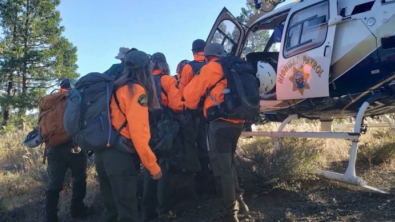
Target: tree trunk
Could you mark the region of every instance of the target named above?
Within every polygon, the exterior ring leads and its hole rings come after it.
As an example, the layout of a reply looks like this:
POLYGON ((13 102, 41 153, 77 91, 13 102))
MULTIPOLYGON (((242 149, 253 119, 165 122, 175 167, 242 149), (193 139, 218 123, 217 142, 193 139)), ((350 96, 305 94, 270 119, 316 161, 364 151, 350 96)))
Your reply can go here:
MULTIPOLYGON (((30 13, 30 1, 28 0, 26 2, 25 26, 24 47, 23 63, 22 78, 22 95, 26 95, 27 85, 27 68, 28 64, 27 63, 28 57, 29 37, 29 33, 30 23, 29 19, 30 13)), ((25 130, 25 122, 23 118, 21 118, 20 123, 19 129, 21 130, 25 130)), ((22 107, 19 111, 20 118, 26 115, 26 109, 22 107)))
MULTIPOLYGON (((7 126, 9 118, 10 118, 10 112, 11 108, 9 104, 7 104, 2 108, 4 108, 3 117, 3 121, 2 125, 5 126, 7 126)), ((12 90, 13 89, 12 70, 10 74, 11 78, 9 80, 7 88, 7 95, 10 99, 11 96, 12 90)))

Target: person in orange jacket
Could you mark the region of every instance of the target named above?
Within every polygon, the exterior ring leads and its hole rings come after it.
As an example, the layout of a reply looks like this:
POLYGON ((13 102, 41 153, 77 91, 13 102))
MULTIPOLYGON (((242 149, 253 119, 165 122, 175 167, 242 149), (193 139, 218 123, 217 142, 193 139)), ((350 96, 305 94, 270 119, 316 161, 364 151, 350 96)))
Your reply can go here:
MULTIPOLYGON (((206 134, 207 128, 207 124, 202 114, 196 117, 197 123, 197 129, 196 142, 198 149, 198 154, 199 162, 201 167, 201 171, 197 172, 195 177, 197 192, 198 196, 203 197, 208 194, 209 180, 209 175, 210 171, 208 166, 209 164, 209 160, 207 150, 206 134)), ((181 77, 179 85, 180 93, 183 98, 184 89, 194 77, 206 63, 204 55, 204 48, 206 45, 205 41, 200 39, 196 39, 192 44, 192 51, 194 58, 194 60, 185 65, 181 73, 181 77)))
POLYGON ((175 78, 177 82, 176 83, 176 87, 179 88, 179 86, 181 79, 181 73, 185 65, 189 63, 189 61, 185 59, 183 60, 181 60, 178 64, 176 69, 176 73, 175 78))
POLYGON ((205 97, 203 108, 204 116, 210 120, 207 134, 208 146, 208 153, 210 160, 210 165, 214 173, 217 190, 223 206, 223 211, 214 216, 220 216, 225 221, 239 221, 237 217, 239 209, 239 203, 244 214, 248 211, 248 207, 244 202, 242 196, 242 191, 239 186, 237 176, 234 165, 234 157, 238 139, 242 132, 244 120, 231 120, 222 118, 218 118, 218 114, 216 113, 217 105, 224 101, 224 96, 223 92, 227 85, 221 65, 217 62, 221 56, 226 55, 223 46, 217 43, 211 43, 204 48, 205 57, 208 62, 201 70, 199 75, 195 76, 193 80, 185 87, 184 92, 185 106, 190 109, 197 109, 201 98, 205 96, 208 91, 209 95, 205 97))
MULTIPOLYGON (((149 176, 147 171, 145 171, 142 204, 143 221, 148 221, 157 217, 161 220, 169 220, 175 217, 175 212, 173 200, 174 200, 174 175, 169 170, 169 163, 161 153, 159 149, 156 153, 159 164, 162 170, 163 177, 159 181, 152 180, 149 176)), ((170 71, 169 66, 163 53, 157 52, 152 55, 151 59, 154 69, 153 74, 157 92, 157 96, 160 101, 162 112, 162 117, 157 118, 172 117, 175 113, 179 113, 183 110, 183 105, 179 91, 176 87, 176 81, 173 77, 169 76, 170 71)), ((151 123, 153 133, 156 130, 155 123, 151 123)))
POLYGON ((157 180, 161 178, 162 174, 161 169, 157 163, 157 159, 149 146, 150 137, 149 114, 149 109, 159 108, 159 104, 156 95, 155 85, 152 76, 152 70, 148 55, 144 52, 135 50, 126 53, 125 58, 123 75, 116 81, 114 86, 115 94, 112 98, 110 105, 112 125, 116 131, 122 127, 120 139, 121 142, 106 150, 95 153, 95 165, 99 177, 100 187, 105 206, 105 209, 101 217, 101 222, 120 221, 138 221, 137 196, 136 198, 137 181, 139 170, 139 164, 135 164, 140 159, 143 165, 149 172, 152 179, 157 180), (126 144, 134 153, 125 152, 122 144, 126 144))
POLYGON ((182 98, 184 89, 193 78, 199 71, 204 64, 205 64, 204 55, 204 48, 206 44, 204 40, 198 39, 192 43, 192 51, 194 58, 195 59, 184 66, 181 72, 181 75, 179 87, 182 98))
POLYGON ((153 54, 151 59, 153 63, 153 71, 152 73, 154 77, 154 81, 160 83, 161 92, 160 96, 157 91, 157 96, 160 100, 159 102, 165 107, 167 107, 177 113, 181 112, 183 108, 183 104, 179 90, 176 86, 176 80, 170 76, 170 70, 165 55, 162 53, 158 52, 153 54))

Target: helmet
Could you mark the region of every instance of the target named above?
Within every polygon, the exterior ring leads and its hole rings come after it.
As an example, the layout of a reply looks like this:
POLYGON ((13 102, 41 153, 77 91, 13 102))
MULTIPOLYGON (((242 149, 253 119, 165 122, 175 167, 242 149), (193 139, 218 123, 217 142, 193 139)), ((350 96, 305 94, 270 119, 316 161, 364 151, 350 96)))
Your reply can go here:
POLYGON ((34 130, 29 133, 28 133, 23 142, 26 147, 32 148, 36 147, 42 143, 42 139, 38 125, 34 130))
POLYGON ((276 83, 276 73, 274 69, 269 63, 262 61, 258 61, 257 66, 257 72, 256 76, 259 80, 259 93, 266 93, 273 89, 276 83))
POLYGON ((209 43, 211 44, 207 44, 204 49, 204 55, 207 56, 216 56, 221 57, 226 55, 226 53, 223 46, 221 44, 217 43, 209 43))

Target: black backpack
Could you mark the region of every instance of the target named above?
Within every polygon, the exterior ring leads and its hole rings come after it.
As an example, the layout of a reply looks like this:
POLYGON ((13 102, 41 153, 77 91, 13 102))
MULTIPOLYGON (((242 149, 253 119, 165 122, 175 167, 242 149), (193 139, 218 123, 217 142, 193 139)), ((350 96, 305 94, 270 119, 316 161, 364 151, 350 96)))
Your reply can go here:
POLYGON ((193 72, 193 76, 197 75, 199 73, 201 69, 206 63, 205 61, 200 62, 193 60, 195 61, 192 61, 188 63, 192 68, 193 72))
POLYGON ((178 89, 179 85, 179 84, 181 80, 182 74, 182 70, 186 64, 188 64, 192 67, 193 75, 193 76, 197 75, 200 71, 201 69, 206 63, 205 61, 199 62, 194 60, 194 61, 189 62, 183 65, 182 66, 180 73, 180 75, 178 79, 177 78, 176 86, 178 89))
POLYGON ((154 75, 154 80, 158 99, 160 102, 161 110, 150 110, 150 126, 151 136, 150 145, 156 155, 163 157, 167 161, 168 170, 175 173, 192 173, 200 171, 200 166, 197 154, 197 148, 195 143, 196 139, 192 137, 192 142, 190 137, 195 134, 195 128, 194 121, 190 115, 185 114, 183 120, 169 108, 164 106, 161 101, 162 97, 161 91, 167 97, 166 91, 162 88, 161 83, 162 74, 154 75))
POLYGON ((209 89, 208 89, 206 94, 211 97, 210 92, 216 85, 219 82, 225 78, 227 81, 227 88, 224 89, 224 101, 220 104, 216 102, 217 106, 210 107, 207 111, 207 119, 211 121, 221 117, 229 119, 242 120, 251 120, 255 119, 259 116, 260 106, 259 86, 253 66, 249 62, 245 61, 238 57, 232 55, 228 55, 220 58, 217 62, 221 64, 224 75, 220 80, 209 89))

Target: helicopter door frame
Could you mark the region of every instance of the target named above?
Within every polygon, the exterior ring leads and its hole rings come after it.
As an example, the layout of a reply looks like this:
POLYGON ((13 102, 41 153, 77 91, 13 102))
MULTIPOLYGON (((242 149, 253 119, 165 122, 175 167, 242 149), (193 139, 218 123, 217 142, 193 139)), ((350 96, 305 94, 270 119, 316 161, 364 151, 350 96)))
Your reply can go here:
POLYGON ((206 41, 206 44, 211 43, 215 43, 213 42, 219 43, 224 46, 225 50, 226 51, 231 54, 236 56, 240 56, 241 47, 246 31, 245 29, 227 9, 228 8, 224 7, 217 18, 212 28, 206 41), (237 40, 234 36, 229 36, 228 33, 220 28, 220 24, 224 24, 226 28, 232 23, 239 31, 239 35, 237 40), (230 23, 222 23, 226 21, 229 21, 230 23), (230 47, 229 43, 233 45, 230 47))
POLYGON ((302 99, 318 97, 325 97, 329 96, 329 86, 330 68, 332 53, 334 46, 336 24, 343 19, 338 15, 337 4, 337 0, 323 0, 312 4, 310 1, 301 2, 293 6, 287 17, 284 28, 277 70, 276 95, 278 100, 283 100, 302 99))

